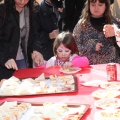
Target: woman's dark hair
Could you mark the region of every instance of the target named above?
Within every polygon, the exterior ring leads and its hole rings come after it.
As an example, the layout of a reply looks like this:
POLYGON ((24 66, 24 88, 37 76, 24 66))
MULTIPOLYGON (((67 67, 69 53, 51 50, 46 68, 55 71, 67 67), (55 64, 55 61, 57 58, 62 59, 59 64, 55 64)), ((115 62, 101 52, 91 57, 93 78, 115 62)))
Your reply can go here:
MULTIPOLYGON (((27 6, 31 9, 29 10, 33 10, 34 6, 35 0, 29 0, 27 4, 27 6)), ((13 6, 15 6, 15 0, 4 0, 5 5, 6 4, 9 4, 13 6)))
POLYGON ((53 48, 54 54, 55 55, 57 55, 57 49, 60 45, 61 44, 62 44, 67 48, 71 50, 71 54, 76 54, 74 53, 79 54, 79 52, 75 41, 74 38, 70 32, 61 32, 57 37, 54 42, 53 48))
MULTIPOLYGON (((82 14, 80 18, 81 18, 81 25, 85 25, 84 24, 88 19, 89 21, 89 19, 91 15, 90 9, 90 5, 91 1, 93 3, 95 3, 97 0, 87 0, 85 4, 85 6, 82 12, 82 14)), ((110 4, 110 0, 98 0, 100 3, 105 3, 106 8, 104 14, 103 15, 106 19, 106 23, 110 24, 111 23, 112 13, 111 15, 110 4)))

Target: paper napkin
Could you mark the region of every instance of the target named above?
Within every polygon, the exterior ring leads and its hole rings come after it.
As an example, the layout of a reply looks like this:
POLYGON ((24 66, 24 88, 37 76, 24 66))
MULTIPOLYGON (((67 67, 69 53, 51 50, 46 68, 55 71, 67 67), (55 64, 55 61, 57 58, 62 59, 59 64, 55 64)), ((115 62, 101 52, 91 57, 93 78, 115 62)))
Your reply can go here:
POLYGON ((99 87, 100 85, 106 83, 108 81, 97 80, 94 80, 90 81, 82 83, 82 85, 87 86, 99 87))

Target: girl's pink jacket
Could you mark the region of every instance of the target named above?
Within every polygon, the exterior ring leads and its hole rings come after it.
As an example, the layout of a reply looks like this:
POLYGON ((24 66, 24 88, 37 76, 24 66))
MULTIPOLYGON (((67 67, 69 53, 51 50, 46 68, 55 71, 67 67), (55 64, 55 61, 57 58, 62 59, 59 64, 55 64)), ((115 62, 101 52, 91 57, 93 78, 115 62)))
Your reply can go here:
MULTIPOLYGON (((85 67, 89 66, 89 61, 87 57, 82 57, 75 54, 71 56, 70 55, 70 60, 73 64, 74 67, 85 67)), ((56 58, 54 55, 53 57, 51 57, 48 61, 47 60, 43 66, 39 66, 35 65, 35 67, 44 68, 52 66, 54 66, 56 58)))
POLYGON ((85 67, 89 66, 89 59, 88 61, 87 57, 84 57, 77 56, 73 57, 74 58, 70 61, 73 63, 73 66, 78 67, 85 67))
MULTIPOLYGON (((89 59, 88 61, 87 57, 83 57, 76 55, 78 54, 74 54, 72 55, 71 55, 69 59, 70 59, 70 60, 73 64, 74 67, 85 67, 89 66, 89 59)), ((56 59, 56 57, 54 56, 50 58, 46 63, 46 67, 54 66, 56 59)))

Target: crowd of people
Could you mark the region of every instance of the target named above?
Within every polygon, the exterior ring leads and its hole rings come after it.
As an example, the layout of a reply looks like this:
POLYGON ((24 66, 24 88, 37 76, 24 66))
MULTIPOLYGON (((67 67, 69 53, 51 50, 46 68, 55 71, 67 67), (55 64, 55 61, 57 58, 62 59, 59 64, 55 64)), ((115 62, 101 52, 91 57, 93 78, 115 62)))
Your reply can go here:
POLYGON ((120 48, 119 44, 120 41, 116 41, 116 36, 120 38, 120 32, 119 28, 120 24, 118 20, 112 15, 110 6, 113 4, 114 0, 43 0, 39 3, 35 0, 4 0, 4 3, 0 3, 0 72, 0 79, 8 78, 12 76, 15 70, 27 68, 38 67, 42 66, 47 67, 59 65, 63 67, 64 69, 69 68, 73 66, 82 67, 87 67, 88 65, 109 63, 111 62, 120 63, 120 48), (118 28, 118 32, 114 33, 114 23, 118 28))

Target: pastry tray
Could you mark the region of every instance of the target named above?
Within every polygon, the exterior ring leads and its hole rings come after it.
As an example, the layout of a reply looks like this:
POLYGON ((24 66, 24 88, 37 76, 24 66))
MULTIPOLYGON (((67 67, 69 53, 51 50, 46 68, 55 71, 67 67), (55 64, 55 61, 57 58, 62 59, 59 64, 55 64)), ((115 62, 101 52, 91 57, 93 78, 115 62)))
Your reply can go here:
MULTIPOLYGON (((90 105, 88 104, 72 103, 66 104, 68 103, 53 103, 48 102, 44 103, 30 103, 31 105, 20 117, 18 120, 33 120, 29 118, 34 118, 34 120, 36 119, 37 120, 36 116, 37 117, 40 117, 41 119, 41 115, 43 119, 43 116, 42 116, 44 113, 44 119, 47 120, 52 120, 49 118, 53 117, 54 120, 79 120, 85 115, 87 111, 90 107, 90 105), (65 106, 64 108, 59 106, 65 106), (47 118, 45 117, 47 114, 47 118)), ((24 102, 17 102, 18 105, 22 103, 26 103, 24 102)))
MULTIPOLYGON (((77 92, 78 90, 77 78, 72 75, 61 75, 63 76, 58 76, 56 77, 60 77, 71 76, 72 80, 70 83, 69 83, 67 79, 63 80, 62 80, 59 78, 59 80, 51 80, 49 77, 45 77, 45 79, 40 81, 42 85, 41 86, 37 85, 33 86, 33 87, 29 87, 29 85, 30 84, 26 84, 26 85, 23 89, 22 91, 22 87, 18 87, 20 88, 19 92, 16 91, 19 89, 15 90, 17 89, 13 90, 10 90, 13 92, 9 92, 11 91, 6 87, 4 87, 8 89, 5 91, 4 92, 6 93, 2 93, 4 89, 1 89, 1 86, 0 89, 0 97, 4 97, 8 96, 6 97, 19 96, 26 96, 41 95, 57 94, 72 93, 77 92), (43 86, 45 87, 40 87, 43 86), (40 88, 41 90, 38 89, 40 88), (28 86, 29 88, 28 90, 28 86), (14 93, 15 92, 17 93, 14 93)), ((20 79, 20 81, 19 85, 21 85, 21 84, 24 80, 29 79, 35 80, 35 78, 28 78, 24 79, 20 79)))

